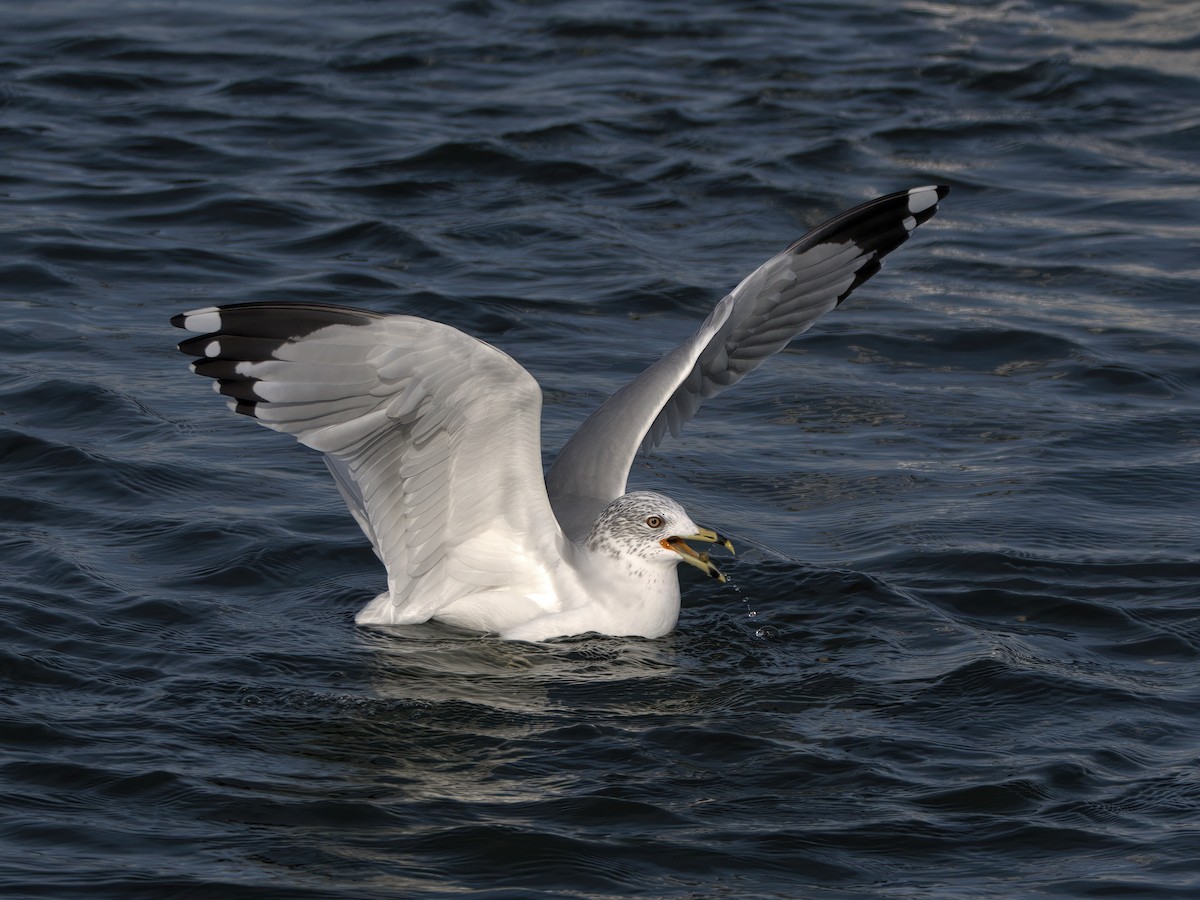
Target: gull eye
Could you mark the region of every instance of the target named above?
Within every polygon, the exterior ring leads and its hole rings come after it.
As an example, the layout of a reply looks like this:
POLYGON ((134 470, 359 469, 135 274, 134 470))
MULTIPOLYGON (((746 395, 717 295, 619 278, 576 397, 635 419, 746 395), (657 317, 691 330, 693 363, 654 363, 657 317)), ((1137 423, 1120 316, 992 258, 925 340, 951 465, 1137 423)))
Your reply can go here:
POLYGON ((652 515, 645 520, 647 526, 653 529, 659 529, 663 527, 665 523, 663 518, 656 515, 652 515))

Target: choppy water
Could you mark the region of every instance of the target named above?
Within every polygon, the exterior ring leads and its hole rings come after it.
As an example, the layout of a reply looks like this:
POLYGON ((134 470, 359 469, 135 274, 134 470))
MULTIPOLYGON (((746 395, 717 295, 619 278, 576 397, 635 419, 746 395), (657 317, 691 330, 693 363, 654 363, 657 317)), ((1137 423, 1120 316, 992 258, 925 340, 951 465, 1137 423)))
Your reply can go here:
POLYGON ((4 5, 0 44, 0 678, 0 895, 18 897, 710 897, 1200 896, 1200 310, 1200 8, 1193 3, 873 3, 640 2, 61 2, 4 5), (432 316, 498 343, 543 381, 550 452, 601 398, 691 330, 739 277, 820 219, 869 196, 935 180, 955 187, 940 213, 855 298, 760 372, 705 408, 684 437, 637 467, 635 484, 669 491, 744 549, 726 589, 688 577, 680 630, 667 639, 508 644, 427 625, 389 632, 355 628, 352 614, 382 586, 381 571, 314 454, 226 412, 175 351, 169 314, 209 303, 298 297, 432 316))

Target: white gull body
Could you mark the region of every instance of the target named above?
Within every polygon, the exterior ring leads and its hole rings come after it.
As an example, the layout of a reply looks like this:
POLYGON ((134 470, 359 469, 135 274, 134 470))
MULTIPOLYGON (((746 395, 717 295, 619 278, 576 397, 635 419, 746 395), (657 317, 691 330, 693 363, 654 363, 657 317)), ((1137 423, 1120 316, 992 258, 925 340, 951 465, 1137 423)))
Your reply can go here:
POLYGON ((930 185, 868 201, 818 226, 747 276, 716 307, 695 334, 611 397, 573 435, 543 478, 540 459, 541 388, 526 370, 498 349, 438 322, 315 303, 256 303, 204 308, 173 317, 173 324, 201 335, 179 344, 234 409, 321 452, 348 507, 386 568, 388 588, 358 613, 357 623, 385 625, 435 621, 531 642, 587 632, 656 638, 674 629, 681 605, 675 566, 682 560, 723 581, 718 568, 685 541, 729 542, 695 523, 675 500, 650 491, 625 492, 635 453, 655 447, 669 430, 675 436, 705 400, 738 381, 834 307, 880 268, 882 259, 935 213, 948 188, 930 185))

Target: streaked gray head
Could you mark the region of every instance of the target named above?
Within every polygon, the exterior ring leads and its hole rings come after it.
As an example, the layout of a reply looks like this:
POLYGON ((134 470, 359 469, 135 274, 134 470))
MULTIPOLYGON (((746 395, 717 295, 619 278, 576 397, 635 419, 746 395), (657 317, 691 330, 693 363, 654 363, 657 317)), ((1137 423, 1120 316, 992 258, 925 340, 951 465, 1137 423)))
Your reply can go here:
POLYGON ((599 515, 584 545, 588 550, 620 559, 639 558, 659 565, 670 566, 682 561, 701 569, 710 577, 725 581, 724 576, 704 553, 698 553, 685 543, 684 538, 722 544, 732 552, 732 544, 716 532, 697 526, 680 504, 670 498, 655 492, 641 491, 626 494, 610 503, 599 515))
POLYGON ((597 518, 584 545, 594 551, 605 551, 618 556, 636 555, 645 558, 658 558, 670 559, 674 554, 660 545, 664 538, 692 536, 698 531, 698 527, 679 503, 664 495, 649 491, 637 491, 623 495, 610 503, 597 518))

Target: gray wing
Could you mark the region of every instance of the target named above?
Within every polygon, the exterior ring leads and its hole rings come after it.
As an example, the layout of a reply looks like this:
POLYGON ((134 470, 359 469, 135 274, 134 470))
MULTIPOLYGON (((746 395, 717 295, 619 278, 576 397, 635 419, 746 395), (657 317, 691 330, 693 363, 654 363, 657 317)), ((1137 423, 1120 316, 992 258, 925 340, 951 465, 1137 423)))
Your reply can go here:
POLYGON ((340 492, 387 569, 389 592, 374 603, 371 621, 424 621, 461 597, 494 589, 516 589, 552 597, 547 573, 562 559, 564 540, 543 489, 540 450, 541 389, 525 369, 495 348, 445 325, 407 316, 387 316, 336 306, 269 302, 201 309, 174 317, 175 325, 204 335, 181 342, 180 350, 197 358, 192 370, 212 378, 232 409, 323 453, 340 492))
POLYGON ((630 467, 638 449, 648 450, 658 445, 668 430, 676 437, 705 400, 735 383, 806 330, 881 268, 883 257, 906 241, 914 229, 937 213, 937 204, 950 190, 943 186, 926 186, 892 194, 859 205, 818 226, 750 274, 719 303, 696 333, 607 400, 573 435, 558 456, 547 477, 550 498, 562 526, 571 537, 578 537, 607 503, 624 493, 630 467))

